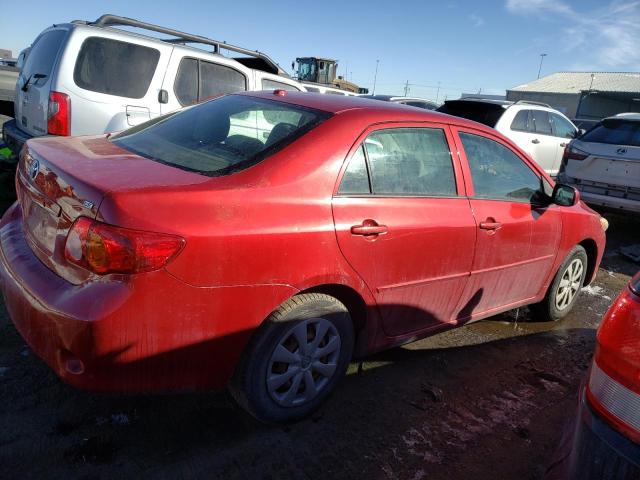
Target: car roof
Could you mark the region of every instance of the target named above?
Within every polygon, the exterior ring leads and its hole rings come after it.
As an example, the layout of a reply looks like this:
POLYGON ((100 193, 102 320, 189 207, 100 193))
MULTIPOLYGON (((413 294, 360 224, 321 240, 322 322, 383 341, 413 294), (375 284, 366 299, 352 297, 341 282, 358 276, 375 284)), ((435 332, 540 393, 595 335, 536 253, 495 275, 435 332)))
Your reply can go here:
POLYGON ((307 92, 297 92, 277 90, 271 91, 245 92, 234 93, 234 95, 252 96, 291 104, 328 112, 334 114, 339 114, 349 111, 365 111, 375 116, 384 117, 384 121, 401 121, 436 122, 469 127, 495 134, 495 130, 479 123, 459 117, 445 114, 430 110, 421 109, 393 102, 385 102, 360 96, 341 96, 307 92), (284 95, 276 94, 276 92, 284 92, 284 95))
POLYGON ((432 101, 425 99, 417 97, 400 96, 386 95, 361 95, 362 98, 374 99, 378 100, 394 102, 403 101, 417 101, 424 102, 435 105, 436 103, 432 101))
POLYGON ((621 120, 633 122, 640 122, 640 113, 632 112, 627 112, 625 113, 620 113, 614 116, 608 117, 603 120, 621 120))

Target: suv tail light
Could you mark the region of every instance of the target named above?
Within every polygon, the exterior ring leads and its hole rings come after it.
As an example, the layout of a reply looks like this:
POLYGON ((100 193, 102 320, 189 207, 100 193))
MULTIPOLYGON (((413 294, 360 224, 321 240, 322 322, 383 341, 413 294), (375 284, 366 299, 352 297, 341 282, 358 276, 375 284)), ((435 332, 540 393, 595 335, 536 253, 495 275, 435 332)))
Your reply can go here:
MULTIPOLYGON (((598 332, 596 352, 591 370, 587 391, 587 396, 591 404, 607 421, 633 441, 640 443, 640 299, 629 289, 625 289, 608 311, 598 332)), ((635 280, 640 280, 640 274, 635 280)))
POLYGON ((63 93, 53 91, 49 93, 48 112, 48 133, 53 135, 68 136, 70 135, 71 119, 71 104, 69 96, 63 93))
POLYGON ((562 163, 566 165, 569 160, 576 160, 581 161, 587 158, 589 154, 578 149, 569 144, 565 148, 564 155, 563 153, 562 163))
POLYGON ((183 238, 173 235, 127 229, 106 224, 84 217, 79 217, 74 223, 68 233, 65 246, 65 256, 68 261, 100 275, 115 273, 132 274, 153 271, 161 268, 178 255, 186 243, 183 238))

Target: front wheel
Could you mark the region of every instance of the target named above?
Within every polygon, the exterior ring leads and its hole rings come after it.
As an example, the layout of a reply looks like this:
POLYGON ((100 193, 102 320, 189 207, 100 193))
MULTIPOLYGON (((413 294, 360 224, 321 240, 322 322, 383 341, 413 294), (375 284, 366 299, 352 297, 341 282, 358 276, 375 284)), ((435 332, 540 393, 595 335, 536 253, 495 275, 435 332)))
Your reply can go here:
POLYGON ((328 396, 345 373, 352 355, 354 336, 352 321, 346 307, 335 298, 327 295, 310 293, 299 295, 291 299, 274 312, 255 333, 238 367, 230 388, 231 393, 239 404, 257 419, 264 422, 285 422, 301 419, 317 409, 328 396))
POLYGON ((584 248, 578 245, 574 247, 560 267, 544 299, 539 303, 529 306, 532 312, 535 320, 544 321, 556 321, 567 315, 573 307, 578 297, 586 276, 588 258, 584 248))

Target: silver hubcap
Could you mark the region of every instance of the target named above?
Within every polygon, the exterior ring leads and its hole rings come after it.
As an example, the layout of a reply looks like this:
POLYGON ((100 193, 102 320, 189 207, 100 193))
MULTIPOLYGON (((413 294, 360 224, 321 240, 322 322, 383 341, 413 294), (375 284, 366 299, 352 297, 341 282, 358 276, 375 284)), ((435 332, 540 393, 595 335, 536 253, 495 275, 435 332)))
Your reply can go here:
POLYGON ((322 318, 313 318, 300 322, 285 333, 276 347, 270 359, 267 371, 267 390, 274 401, 280 405, 287 407, 301 405, 315 398, 326 386, 335 373, 337 368, 341 344, 339 333, 331 322, 322 318))
POLYGON ((563 275, 559 284, 555 297, 555 305, 558 310, 563 310, 569 306, 572 302, 580 288, 581 285, 584 268, 582 260, 578 259, 574 259, 568 266, 563 275))

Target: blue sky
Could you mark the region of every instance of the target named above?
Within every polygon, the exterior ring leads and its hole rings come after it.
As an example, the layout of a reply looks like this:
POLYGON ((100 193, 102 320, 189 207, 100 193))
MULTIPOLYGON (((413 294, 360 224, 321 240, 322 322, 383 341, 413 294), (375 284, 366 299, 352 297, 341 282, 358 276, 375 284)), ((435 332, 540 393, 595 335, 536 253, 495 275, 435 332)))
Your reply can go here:
POLYGON ((640 0, 565 0, 423 1, 381 1, 357 2, 325 0, 312 2, 285 0, 271 3, 246 0, 234 2, 183 0, 177 2, 118 0, 103 2, 68 0, 61 2, 30 0, 26 2, 4 1, 0 21, 0 48, 11 48, 15 54, 30 43, 42 29, 51 24, 77 19, 93 20, 103 13, 114 13, 168 26, 267 52, 289 72, 291 61, 297 56, 322 56, 340 59, 339 73, 362 86, 372 88, 376 61, 380 60, 377 81, 376 93, 402 94, 406 80, 410 86, 409 94, 434 99, 457 98, 461 91, 496 93, 536 78, 541 53, 547 53, 542 68, 542 75, 564 70, 640 71, 640 0))

